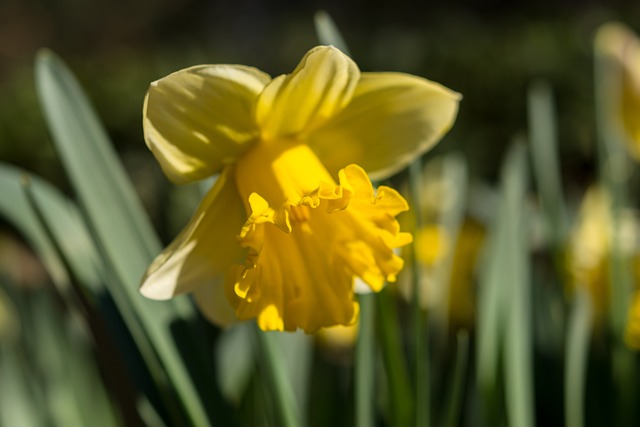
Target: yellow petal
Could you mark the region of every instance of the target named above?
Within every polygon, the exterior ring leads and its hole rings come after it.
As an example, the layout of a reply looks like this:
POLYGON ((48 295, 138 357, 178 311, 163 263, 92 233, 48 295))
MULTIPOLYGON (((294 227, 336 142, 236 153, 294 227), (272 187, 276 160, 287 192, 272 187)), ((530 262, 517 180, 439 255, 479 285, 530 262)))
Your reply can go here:
POLYGON ((350 103, 337 115, 325 125, 313 132, 307 141, 330 172, 335 173, 346 164, 355 163, 363 167, 373 179, 381 179, 402 169, 413 159, 433 146, 452 126, 457 113, 460 95, 438 84, 418 77, 397 73, 363 73, 350 103))
POLYGON ((268 140, 278 137, 295 136, 319 126, 342 109, 350 100, 360 76, 359 68, 351 59, 334 47, 321 46, 308 51, 292 74, 280 76, 269 83, 260 97, 256 109, 256 119, 262 130, 263 138, 268 140))
MULTIPOLYGON (((244 207, 239 197, 233 177, 233 167, 228 167, 223 170, 214 186, 205 197, 190 222, 171 244, 154 260, 142 280, 141 293, 148 298, 164 300, 185 292, 189 292, 204 286, 221 286, 227 267, 243 259, 246 252, 239 245, 235 236, 244 222, 244 207)), ((203 290, 202 296, 208 298, 217 291, 203 290)))
POLYGON ((207 65, 188 68, 174 73, 151 84, 146 96, 143 111, 143 124, 146 143, 156 157, 167 176, 176 183, 184 183, 203 178, 219 171, 223 165, 233 163, 259 135, 252 113, 258 96, 270 79, 267 75, 254 68, 234 65, 207 65))

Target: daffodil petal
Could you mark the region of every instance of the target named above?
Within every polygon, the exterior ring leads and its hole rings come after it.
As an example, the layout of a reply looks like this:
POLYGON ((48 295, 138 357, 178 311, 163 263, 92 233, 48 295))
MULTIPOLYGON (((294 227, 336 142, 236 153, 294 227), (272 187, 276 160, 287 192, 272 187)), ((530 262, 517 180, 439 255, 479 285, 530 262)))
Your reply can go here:
POLYGON ((290 75, 280 76, 267 85, 260 97, 256 109, 256 121, 261 126, 263 139, 296 136, 309 131, 325 122, 345 107, 351 98, 360 76, 359 68, 350 58, 332 46, 320 46, 309 51, 290 75))
POLYGON ((205 65, 184 69, 152 83, 146 95, 143 110, 143 124, 146 143, 169 178, 178 183, 186 183, 209 176, 219 171, 223 165, 233 163, 258 136, 259 132, 252 115, 257 98, 271 77, 254 68, 235 65, 205 65))
POLYGON ((362 73, 361 79, 349 104, 338 115, 308 136, 307 142, 331 173, 335 174, 341 168, 350 163, 358 164, 368 171, 371 179, 382 179, 404 168, 412 159, 428 150, 451 128, 457 113, 460 95, 436 83, 414 76, 398 73, 362 73))
MULTIPOLYGON (((223 170, 213 187, 204 198, 192 219, 185 228, 176 238, 153 262, 142 280, 141 293, 148 298, 164 300, 179 294, 192 291, 204 286, 216 286, 221 287, 227 268, 245 258, 246 251, 239 246, 235 235, 242 226, 245 218, 244 207, 237 191, 233 175, 233 167, 228 167, 223 170)), ((201 291, 209 299, 214 291, 201 291)))

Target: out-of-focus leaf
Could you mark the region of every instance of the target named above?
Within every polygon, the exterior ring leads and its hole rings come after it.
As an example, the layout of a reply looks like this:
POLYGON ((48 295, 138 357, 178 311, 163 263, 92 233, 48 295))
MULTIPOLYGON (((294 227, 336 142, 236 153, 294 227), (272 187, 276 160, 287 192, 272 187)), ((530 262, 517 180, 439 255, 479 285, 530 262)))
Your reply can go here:
MULTIPOLYGON (((412 328, 414 352, 413 356, 415 383, 415 426, 420 427, 429 426, 431 417, 430 360, 428 347, 429 341, 429 329, 422 311, 420 303, 421 299, 421 291, 419 271, 415 243, 412 247, 411 259, 413 271, 412 282, 412 328)), ((422 158, 417 158, 409 165, 409 179, 410 199, 416 205, 423 195, 422 168, 422 158)), ((420 230, 423 224, 423 220, 420 215, 415 215, 415 229, 420 230)))
MULTIPOLYGON (((68 293, 69 281, 69 276, 62 260, 57 252, 46 231, 33 209, 25 192, 24 185, 27 175, 22 171, 10 165, 0 164, 0 204, 0 215, 7 219, 28 241, 46 268, 51 278, 63 294, 68 293)), ((44 181, 34 178, 32 183, 37 187, 50 187, 44 181)))
POLYGON ((84 329, 84 323, 71 312, 60 310, 56 296, 49 288, 21 289, 12 286, 8 288, 22 327, 22 333, 19 338, 0 342, 0 425, 49 425, 60 426, 90 425, 98 427, 114 427, 121 424, 114 410, 99 372, 91 347, 90 337, 84 329))
MULTIPOLYGON (((0 336, 0 426, 44 427, 47 416, 44 408, 34 391, 36 381, 34 372, 25 366, 25 356, 18 344, 18 337, 13 334, 9 336, 0 336)), ((18 307, 14 306, 14 300, 5 294, 4 290, 9 284, 5 277, 0 274, 0 293, 2 293, 2 304, 9 310, 14 324, 21 324, 18 307)))
POLYGON ((348 55, 350 55, 347 45, 331 16, 326 11, 320 10, 314 16, 314 22, 317 36, 321 44, 326 45, 332 45, 348 55))
POLYGON ((510 149, 505 160, 501 176, 502 184, 498 211, 491 229, 480 279, 478 330, 477 380, 484 397, 488 418, 493 422, 497 416, 496 409, 500 355, 504 356, 507 413, 510 425, 534 426, 531 345, 532 335, 530 305, 530 277, 528 251, 528 228, 525 198, 527 179, 526 147, 521 143, 516 143, 510 149))
POLYGON ((0 375, 2 379, 0 382, 0 425, 7 426, 42 427, 46 426, 46 415, 42 407, 34 402, 35 399, 30 390, 33 380, 30 373, 20 364, 24 361, 22 356, 16 348, 7 346, 0 343, 0 375))
POLYGON ((245 391, 255 367, 255 344, 255 334, 251 323, 245 322, 226 329, 220 338, 217 343, 216 353, 217 375, 223 395, 231 401, 237 404, 245 391))
POLYGON ((558 153, 558 143, 556 117, 551 88, 546 82, 536 82, 529 88, 528 99, 528 113, 529 121, 528 126, 531 143, 531 149, 533 169, 542 204, 543 211, 546 217, 547 233, 547 238, 552 244, 555 250, 559 251, 564 243, 568 229, 566 208, 564 204, 563 188, 560 176, 560 165, 558 153))
MULTIPOLYGON (((457 241, 460 228, 464 218, 467 198, 468 176, 466 163, 463 157, 456 154, 449 155, 433 159, 425 165, 422 177, 422 187, 426 194, 432 198, 429 202, 438 204, 437 213, 433 219, 445 232, 446 242, 451 242, 451 248, 446 248, 442 260, 431 267, 432 281, 437 284, 437 293, 434 289, 430 295, 421 295, 421 307, 431 306, 430 317, 430 323, 440 327, 443 336, 447 336, 449 315, 450 282, 455 252, 454 246, 457 241), (437 301, 428 301, 429 298, 437 301)), ((423 204, 427 203, 422 196, 420 213, 431 209, 423 204)))
POLYGON ((567 335, 565 367, 565 421, 567 427, 581 427, 585 425, 584 420, 585 410, 584 403, 586 388, 586 377, 592 315, 592 308, 588 293, 583 288, 578 288, 571 311, 571 315, 567 335))
POLYGON ((279 417, 278 424, 284 427, 294 427, 303 425, 300 410, 300 405, 289 376, 282 350, 278 344, 278 332, 265 332, 258 329, 254 322, 252 326, 255 331, 260 352, 259 360, 264 363, 260 367, 263 371, 273 393, 274 402, 277 406, 278 416, 279 417))
POLYGON ((467 369, 469 362, 469 335, 467 331, 459 331, 457 335, 456 356, 452 380, 447 400, 447 410, 445 413, 446 418, 443 424, 448 427, 454 427, 460 424, 462 404, 464 399, 467 369))
MULTIPOLYGON (((159 242, 99 121, 78 83, 64 64, 51 51, 40 51, 36 64, 36 79, 39 97, 56 147, 78 195, 101 255, 106 263, 110 279, 107 283, 110 291, 136 341, 160 388, 169 387, 174 388, 180 405, 186 412, 189 424, 203 426, 210 424, 205 408, 187 368, 194 370, 197 376, 205 379, 210 370, 202 361, 205 340, 194 337, 188 340, 202 351, 182 353, 171 330, 186 317, 196 316, 193 307, 185 298, 164 302, 154 302, 146 299, 138 293, 139 280, 152 259, 160 250, 159 242), (165 374, 169 380, 168 384, 163 380, 165 374)), ((175 421, 184 424, 173 400, 169 393, 164 393, 164 404, 175 421)), ((206 380, 202 386, 212 386, 206 380)))
POLYGON ((44 292, 36 292, 31 299, 28 315, 33 318, 33 331, 36 345, 30 349, 42 375, 49 412, 57 425, 94 425, 98 427, 109 427, 119 425, 90 351, 88 336, 82 328, 83 323, 64 317, 55 309, 51 294, 44 292))
POLYGON ((506 401, 508 420, 510 425, 525 427, 535 426, 533 395, 533 366, 531 296, 531 277, 529 253, 529 227, 525 196, 528 179, 527 156, 526 147, 521 143, 514 145, 508 153, 503 173, 504 195, 506 199, 506 212, 508 232, 508 239, 501 251, 500 259, 506 264, 501 286, 502 290, 508 292, 507 321, 504 346, 506 401))
POLYGON ((365 427, 374 425, 375 415, 375 392, 374 388, 375 384, 375 326, 375 294, 359 294, 360 311, 360 315, 358 327, 358 336, 356 345, 355 376, 355 389, 356 397, 355 404, 356 418, 355 425, 359 427, 365 427))
POLYGON ((10 342, 16 339, 20 330, 19 320, 15 308, 0 285, 0 343, 5 342, 10 342))
MULTIPOLYGON (((103 264, 98 255, 85 221, 76 205, 57 189, 45 181, 13 166, 0 164, 0 189, 6 197, 0 199, 0 215, 6 218, 27 240, 44 264, 70 312, 84 311, 83 305, 70 285, 69 275, 73 276, 88 303, 101 313, 111 336, 116 340, 132 376, 141 387, 145 388, 149 382, 147 370, 140 368, 140 356, 133 347, 129 333, 143 335, 140 328, 128 331, 123 327, 121 316, 127 317, 123 310, 132 310, 131 305, 120 306, 120 314, 111 310, 111 304, 105 284, 109 279, 103 264)), ((148 340, 139 340, 138 345, 139 352, 153 353, 148 340)))

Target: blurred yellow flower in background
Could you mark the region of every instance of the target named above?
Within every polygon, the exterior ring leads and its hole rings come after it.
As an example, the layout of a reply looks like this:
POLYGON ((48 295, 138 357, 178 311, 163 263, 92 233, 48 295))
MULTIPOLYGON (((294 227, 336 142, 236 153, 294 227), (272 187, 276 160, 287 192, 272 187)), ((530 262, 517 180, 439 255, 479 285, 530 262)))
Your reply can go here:
MULTIPOLYGON (((486 230, 480 223, 472 219, 468 218, 463 221, 458 232, 457 238, 454 242, 444 228, 437 224, 428 224, 416 232, 416 258, 419 264, 422 307, 426 308, 440 306, 445 306, 448 314, 448 320, 454 329, 464 328, 471 329, 474 325, 476 301, 475 282, 476 267, 485 239, 486 230), (439 275, 439 269, 449 255, 453 258, 446 276, 439 275), (444 276, 447 283, 442 282, 444 276)), ((411 294, 410 281, 402 280, 402 291, 408 299, 411 294)))
POLYGON ((416 273, 419 287, 419 303, 422 309, 431 311, 435 316, 431 319, 447 329, 449 323, 454 331, 461 328, 470 329, 474 325, 476 300, 475 283, 476 266, 483 246, 486 232, 484 226, 474 218, 465 214, 467 210, 467 182, 466 161, 456 153, 433 158, 422 168, 418 191, 415 197, 419 197, 416 209, 402 218, 402 226, 408 229, 418 223, 420 227, 414 232, 415 240, 414 244, 416 267, 404 271, 398 284, 399 289, 404 298, 409 301, 413 298, 413 277, 416 273), (419 215, 419 221, 409 217, 419 215))
POLYGON ((475 281, 476 269, 486 238, 486 229, 481 223, 468 218, 463 224, 459 232, 453 256, 453 263, 450 277, 449 302, 448 300, 450 322, 454 328, 460 328, 471 329, 475 323, 476 313, 476 294, 475 281))
POLYGON ((335 48, 322 46, 310 50, 292 73, 273 79, 256 69, 237 65, 204 65, 181 70, 151 84, 144 105, 144 139, 169 178, 178 183, 186 183, 219 173, 218 179, 185 229, 153 262, 142 281, 141 293, 150 298, 165 299, 192 291, 201 310, 212 322, 223 324, 255 317, 262 330, 293 330, 301 328, 310 333, 322 327, 351 324, 358 311, 353 295, 354 277, 360 277, 373 291, 379 291, 386 281, 394 281, 404 262, 392 250, 411 242, 411 234, 401 232, 395 216, 409 207, 399 192, 382 185, 375 191, 365 169, 375 178, 389 176, 435 144, 452 125, 457 112, 459 95, 431 81, 399 73, 361 73, 353 61, 335 48))
POLYGON ((640 161, 640 42, 635 34, 622 23, 605 23, 598 31, 596 37, 596 49, 610 61, 604 77, 611 89, 609 92, 614 95, 611 107, 614 122, 619 123, 625 135, 624 140, 629 153, 636 161, 640 161))
POLYGON ((416 258, 419 263, 425 266, 432 266, 440 260, 449 249, 450 243, 448 240, 449 238, 445 229, 441 225, 433 223, 435 224, 428 224, 417 231, 415 239, 416 239, 415 247, 416 253, 416 258))
POLYGON ((636 289, 629 309, 627 315, 627 321, 624 336, 625 343, 631 348, 635 350, 640 350, 640 292, 636 289))
POLYGON ((570 234, 567 255, 567 267, 569 275, 569 284, 571 292, 578 287, 583 287, 589 294, 593 308, 595 326, 601 326, 609 304, 609 285, 608 260, 612 228, 612 222, 610 208, 610 198, 608 194, 603 188, 595 186, 589 189, 583 198, 578 215, 577 221, 570 234))
MULTIPOLYGON (((605 316, 609 312, 611 293, 611 283, 609 271, 609 261, 615 224, 619 227, 620 247, 622 257, 634 265, 633 278, 635 288, 640 281, 640 252, 638 246, 638 236, 639 228, 637 219, 633 212, 626 210, 622 211, 618 220, 614 223, 612 213, 610 196, 602 187, 594 186, 588 190, 581 205, 577 222, 571 234, 567 256, 570 290, 582 287, 589 293, 593 310, 593 325, 596 330, 601 330, 605 322, 605 316)), ((640 342, 640 329, 632 305, 630 310, 625 339, 628 344, 634 341, 640 342)))

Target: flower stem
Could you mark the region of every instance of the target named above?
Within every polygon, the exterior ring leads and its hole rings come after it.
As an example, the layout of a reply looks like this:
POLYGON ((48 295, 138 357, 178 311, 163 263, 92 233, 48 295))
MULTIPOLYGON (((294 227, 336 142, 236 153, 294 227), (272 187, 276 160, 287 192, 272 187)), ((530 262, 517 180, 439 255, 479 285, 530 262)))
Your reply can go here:
POLYGON ((275 332, 263 332, 256 327, 255 328, 261 356, 260 360, 264 363, 263 370, 266 376, 267 382, 272 386, 274 402, 278 412, 280 420, 279 426, 287 427, 297 427, 302 425, 301 420, 292 386, 287 377, 285 369, 284 358, 280 350, 277 345, 275 332))
POLYGON ((578 288, 570 316, 568 332, 568 340, 566 348, 565 369, 565 419, 567 427, 584 427, 584 399, 586 384, 587 364, 589 349, 590 332, 592 316, 592 310, 589 296, 585 290, 578 288))
POLYGON ((460 418, 465 389, 466 378, 469 361, 469 334, 465 329, 457 333, 456 339, 457 339, 455 364, 453 374, 453 378, 447 404, 446 419, 443 425, 447 427, 454 427, 460 424, 460 418))
POLYGON ((374 334, 375 312, 375 294, 359 294, 360 312, 358 338, 356 346, 355 380, 356 410, 356 427, 369 427, 374 425, 374 380, 375 376, 374 367, 375 341, 374 334))
MULTIPOLYGON (((429 360, 428 353, 428 328, 425 321, 425 316, 420 306, 420 280, 414 245, 412 254, 413 280, 413 299, 412 303, 413 315, 414 355, 414 368, 416 381, 415 388, 415 404, 416 414, 415 423, 416 427, 430 426, 429 360)), ((415 212, 415 226, 418 231, 422 225, 421 210, 419 208, 419 202, 421 194, 421 179, 422 165, 421 158, 417 158, 409 167, 410 196, 412 200, 415 212)))
POLYGON ((413 399, 408 368, 402 349, 400 329, 398 322, 398 315, 394 300, 388 287, 378 293, 376 297, 377 321, 383 360, 388 380, 392 425, 402 427, 410 426, 413 415, 413 399))

